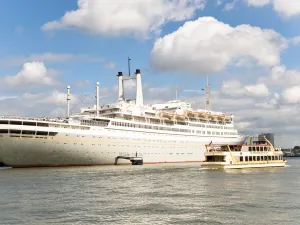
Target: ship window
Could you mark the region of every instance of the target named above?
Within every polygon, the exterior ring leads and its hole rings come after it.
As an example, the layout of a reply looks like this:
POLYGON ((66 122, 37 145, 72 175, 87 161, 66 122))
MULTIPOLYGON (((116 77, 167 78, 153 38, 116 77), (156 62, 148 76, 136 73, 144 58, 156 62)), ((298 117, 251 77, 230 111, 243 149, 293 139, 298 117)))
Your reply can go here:
POLYGON ((8 124, 8 121, 0 120, 0 124, 8 124))
POLYGON ((35 131, 28 131, 30 130, 26 131, 28 130, 24 130, 23 129, 22 134, 33 135, 35 134, 35 131))
POLYGON ((252 156, 249 156, 249 161, 253 161, 252 156))
POLYGON ((267 159, 267 156, 264 156, 264 161, 268 160, 267 159))
POLYGON ((245 161, 248 161, 248 156, 245 156, 245 161))
POLYGON ((49 124, 47 123, 37 123, 37 126, 48 127, 49 127, 49 124))
POLYGON ((36 135, 42 135, 47 136, 48 134, 48 132, 44 131, 37 131, 36 135))
POLYGON ((243 156, 241 156, 240 159, 241 162, 243 162, 243 156))
POLYGON ((49 136, 56 136, 58 133, 59 132, 49 132, 49 136))
POLYGON ((22 121, 10 121, 10 124, 15 125, 22 125, 22 121))
POLYGON ((10 133, 13 134, 21 134, 21 130, 10 130, 10 133))
POLYGON ((36 122, 31 122, 23 121, 23 125, 30 126, 36 126, 36 122))
POLYGON ((0 133, 3 134, 7 134, 8 132, 8 130, 6 129, 0 129, 0 133))

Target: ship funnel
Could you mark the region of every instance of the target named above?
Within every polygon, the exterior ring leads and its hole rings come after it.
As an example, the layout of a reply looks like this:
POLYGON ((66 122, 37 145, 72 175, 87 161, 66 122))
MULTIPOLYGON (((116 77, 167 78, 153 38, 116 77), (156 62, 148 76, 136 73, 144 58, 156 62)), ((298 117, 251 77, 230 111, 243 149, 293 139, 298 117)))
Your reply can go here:
POLYGON ((122 72, 118 72, 118 76, 117 74, 118 78, 118 101, 120 102, 124 101, 124 95, 123 80, 123 76, 122 72))
POLYGON ((140 69, 136 69, 136 74, 135 72, 136 76, 136 105, 141 106, 143 106, 143 94, 142 87, 141 74, 140 69))
POLYGON ((67 118, 69 118, 70 114, 70 99, 71 101, 70 94, 70 86, 67 86, 67 118))

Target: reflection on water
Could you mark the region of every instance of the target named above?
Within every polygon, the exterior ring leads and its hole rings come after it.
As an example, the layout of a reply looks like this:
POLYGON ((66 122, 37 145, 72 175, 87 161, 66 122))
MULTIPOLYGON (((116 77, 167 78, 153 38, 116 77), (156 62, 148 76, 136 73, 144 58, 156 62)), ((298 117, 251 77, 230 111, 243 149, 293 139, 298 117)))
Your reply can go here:
POLYGON ((79 167, 67 168, 11 169, 0 169, 0 194, 1 198, 0 211, 0 224, 144 224, 297 224, 300 220, 300 160, 290 159, 288 163, 291 167, 279 168, 228 170, 211 170, 203 169, 197 164, 180 164, 129 166, 79 167))

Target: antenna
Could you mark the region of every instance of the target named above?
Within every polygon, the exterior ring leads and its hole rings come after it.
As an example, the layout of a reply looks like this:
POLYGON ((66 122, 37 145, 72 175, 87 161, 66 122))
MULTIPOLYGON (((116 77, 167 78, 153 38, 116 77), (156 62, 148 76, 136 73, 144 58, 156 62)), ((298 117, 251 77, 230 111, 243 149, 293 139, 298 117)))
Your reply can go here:
POLYGON ((211 111, 210 95, 211 94, 210 89, 209 80, 207 75, 207 80, 205 92, 206 94, 205 99, 206 97, 205 104, 205 110, 211 111))
POLYGON ((67 86, 67 118, 69 118, 70 114, 70 99, 71 101, 70 94, 70 86, 67 86))
POLYGON ((130 75, 130 60, 131 60, 128 56, 128 65, 129 77, 130 75))
POLYGON ((178 93, 177 92, 178 92, 176 88, 176 100, 178 99, 178 93))

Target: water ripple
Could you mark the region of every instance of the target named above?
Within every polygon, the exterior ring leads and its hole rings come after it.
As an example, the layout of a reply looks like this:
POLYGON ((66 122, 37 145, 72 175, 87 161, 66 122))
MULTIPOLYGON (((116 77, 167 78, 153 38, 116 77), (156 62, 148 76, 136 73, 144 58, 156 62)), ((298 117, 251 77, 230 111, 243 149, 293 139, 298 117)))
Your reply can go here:
POLYGON ((185 164, 130 166, 118 166, 28 169, 0 169, 0 175, 0 224, 67 224, 198 224, 297 224, 300 219, 300 177, 299 173, 300 165, 300 160, 290 159, 288 168, 278 169, 213 170, 204 170, 197 164, 185 164))

